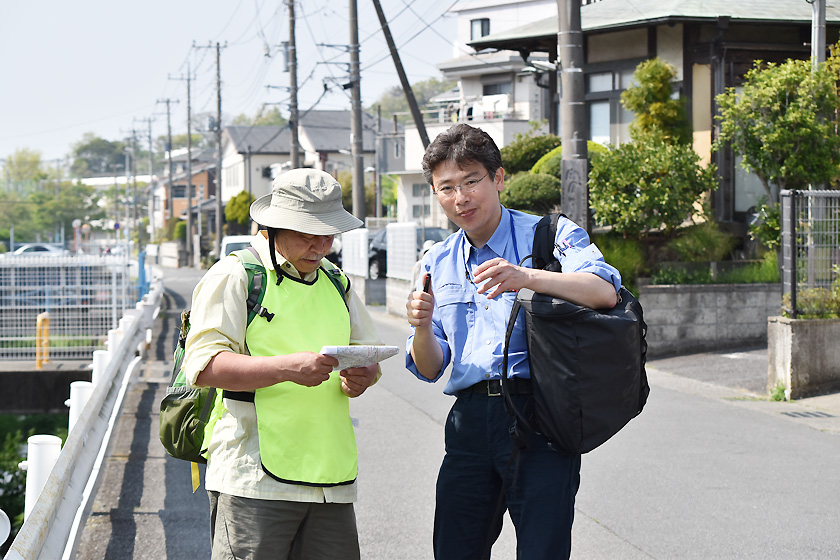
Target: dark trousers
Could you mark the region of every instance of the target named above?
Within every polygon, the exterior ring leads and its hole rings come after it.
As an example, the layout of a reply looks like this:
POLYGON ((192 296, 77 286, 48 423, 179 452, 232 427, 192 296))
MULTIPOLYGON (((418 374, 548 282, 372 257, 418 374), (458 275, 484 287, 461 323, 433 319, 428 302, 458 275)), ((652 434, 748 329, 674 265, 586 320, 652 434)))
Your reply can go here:
MULTIPOLYGON (((440 471, 437 483, 434 529, 434 551, 436 560, 483 560, 490 557, 483 555, 487 538, 495 542, 501 531, 503 510, 508 510, 517 534, 517 558, 524 560, 554 560, 569 557, 571 549, 571 534, 574 512, 574 501, 580 482, 580 455, 570 455, 550 447, 543 436, 536 434, 531 437, 529 446, 509 468, 509 459, 514 447, 510 431, 512 418, 505 409, 504 397, 466 394, 458 397, 447 418, 445 429, 446 452, 440 471), (496 514, 500 491, 505 493, 500 513, 496 514)), ((518 407, 525 407, 530 396, 515 395, 518 407)))

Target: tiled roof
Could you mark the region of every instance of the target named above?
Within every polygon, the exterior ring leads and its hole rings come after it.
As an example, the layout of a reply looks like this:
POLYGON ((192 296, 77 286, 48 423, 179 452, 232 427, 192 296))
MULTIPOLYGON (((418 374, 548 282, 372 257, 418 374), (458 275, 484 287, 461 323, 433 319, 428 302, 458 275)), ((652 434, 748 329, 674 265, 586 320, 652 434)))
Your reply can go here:
MULTIPOLYGON (((722 17, 751 22, 796 22, 810 24, 812 17, 812 6, 805 0, 603 0, 581 7, 581 26, 584 31, 594 31, 658 23, 706 20, 715 20, 722 17)), ((489 35, 468 44, 476 49, 494 48, 509 40, 515 41, 548 37, 556 34, 558 30, 558 19, 556 13, 549 17, 504 32, 489 35)), ((828 0, 826 10, 826 21, 830 23, 840 23, 840 0, 828 0)))

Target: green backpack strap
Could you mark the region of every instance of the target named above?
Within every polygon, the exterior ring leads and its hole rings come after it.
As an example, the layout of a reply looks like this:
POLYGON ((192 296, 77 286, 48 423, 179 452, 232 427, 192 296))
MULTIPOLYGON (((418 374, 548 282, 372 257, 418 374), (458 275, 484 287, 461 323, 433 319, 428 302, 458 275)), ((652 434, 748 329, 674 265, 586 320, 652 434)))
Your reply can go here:
POLYGON ((349 306, 346 299, 346 295, 350 288, 350 280, 337 266, 327 259, 323 259, 319 268, 325 273, 338 291, 342 298, 349 311, 349 306))
POLYGON ((247 325, 250 325, 254 318, 258 316, 267 318, 265 319, 270 322, 275 315, 261 305, 266 289, 268 273, 259 258, 257 250, 252 246, 245 249, 234 251, 233 253, 242 263, 248 277, 248 283, 249 289, 246 303, 248 312, 247 321, 247 325))

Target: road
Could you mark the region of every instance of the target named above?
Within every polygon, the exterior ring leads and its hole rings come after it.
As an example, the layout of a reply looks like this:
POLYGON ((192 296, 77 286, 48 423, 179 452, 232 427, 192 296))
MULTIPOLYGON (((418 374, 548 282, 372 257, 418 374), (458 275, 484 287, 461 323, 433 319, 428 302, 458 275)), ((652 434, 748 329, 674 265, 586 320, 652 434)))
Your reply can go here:
MULTIPOLYGON (((577 497, 572 558, 588 559, 840 558, 840 408, 835 397, 779 404, 760 397, 767 358, 761 348, 747 351, 679 357, 648 364, 651 395, 644 412, 615 437, 583 458, 581 489, 577 497)), ((420 382, 405 370, 401 355, 383 361, 383 379, 360 398, 352 400, 351 412, 358 420, 357 434, 360 466, 357 514, 363 558, 371 560, 423 560, 430 559, 435 480, 443 452, 443 425, 452 399, 442 394, 443 385, 420 382)), ((191 495, 187 464, 167 457, 157 444, 156 406, 169 365, 163 344, 136 382, 120 423, 117 441, 83 536, 79 558, 209 558, 207 499, 202 489, 191 495)), ((196 272, 166 271, 170 306, 157 333, 163 341, 172 339, 172 311, 182 308, 184 295, 197 278, 196 272)), ((370 306, 371 312, 386 343, 403 347, 408 329, 404 319, 386 314, 383 307, 370 306)), ((515 559, 515 538, 508 522, 491 556, 497 560, 515 559)))

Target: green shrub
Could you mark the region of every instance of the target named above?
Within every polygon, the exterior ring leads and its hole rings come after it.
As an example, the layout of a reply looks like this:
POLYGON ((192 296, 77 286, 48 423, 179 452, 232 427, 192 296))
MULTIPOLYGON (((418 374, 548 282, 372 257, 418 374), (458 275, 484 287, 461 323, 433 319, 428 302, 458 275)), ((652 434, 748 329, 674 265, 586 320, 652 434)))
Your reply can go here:
POLYGON ((621 275, 623 285, 636 294, 636 279, 643 274, 645 267, 645 252, 642 243, 635 239, 626 239, 616 235, 606 234, 604 235, 593 235, 592 240, 600 250, 606 262, 615 267, 621 275))
POLYGON ((513 176, 507 183, 505 188, 501 193, 501 201, 506 207, 538 214, 546 214, 551 212, 560 204, 561 190, 560 180, 552 175, 527 173, 520 173, 513 176))
POLYGON ((609 149, 603 154, 593 154, 589 183, 590 205, 594 211, 596 220, 600 225, 611 225, 616 232, 628 237, 636 237, 651 230, 660 229, 667 235, 681 224, 695 211, 694 205, 704 193, 717 188, 716 166, 712 165, 704 168, 700 163, 700 158, 690 145, 669 144, 656 137, 648 137, 609 149))
POLYGON ((729 256, 737 243, 737 237, 721 230, 716 223, 708 221, 703 223, 687 227, 679 232, 679 236, 668 243, 669 248, 675 252, 681 261, 694 262, 721 261, 729 256))
POLYGON ((770 250, 774 250, 779 246, 781 238, 781 220, 780 207, 777 205, 767 205, 766 198, 762 197, 755 220, 749 226, 749 234, 751 239, 757 241, 770 250))
POLYGON ((561 138, 552 134, 534 136, 530 134, 516 134, 514 140, 500 150, 505 173, 512 174, 530 170, 543 155, 560 145, 561 138))
POLYGON ((767 252, 760 263, 751 264, 747 266, 736 268, 722 272, 716 280, 716 283, 736 284, 741 283, 745 284, 752 283, 778 283, 780 280, 780 276, 777 256, 776 252, 767 252))
MULTIPOLYGON (((840 289, 834 288, 829 289, 825 288, 813 288, 797 291, 797 318, 806 319, 836 319, 840 318, 840 289)), ((790 294, 788 293, 783 296, 782 308, 784 316, 790 317, 789 311, 791 307, 790 294)))
MULTIPOLYGON (((552 175, 562 180, 561 168, 562 156, 562 146, 558 146, 541 157, 534 165, 531 169, 531 173, 543 173, 552 175)), ((607 147, 593 141, 587 141, 587 148, 590 160, 593 153, 603 153, 607 151, 607 147)))
POLYGON ((179 220, 175 225, 173 235, 173 240, 186 242, 186 238, 187 226, 186 222, 179 220))

